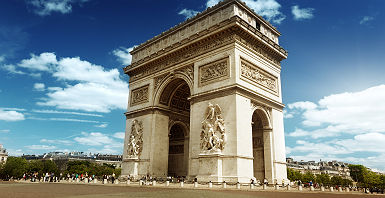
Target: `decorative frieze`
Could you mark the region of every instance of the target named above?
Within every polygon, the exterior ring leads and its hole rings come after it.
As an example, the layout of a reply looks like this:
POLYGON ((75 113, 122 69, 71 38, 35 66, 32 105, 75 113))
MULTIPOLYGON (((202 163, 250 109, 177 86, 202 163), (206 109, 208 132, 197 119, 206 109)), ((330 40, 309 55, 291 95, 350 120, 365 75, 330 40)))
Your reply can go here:
POLYGON ((199 85, 202 86, 213 82, 217 82, 225 79, 229 77, 230 76, 229 67, 229 59, 227 56, 226 58, 209 63, 205 65, 199 67, 199 85))
POLYGON ((222 114, 220 106, 218 104, 214 105, 210 103, 209 103, 208 107, 207 107, 204 119, 202 122, 202 128, 200 136, 201 137, 201 141, 200 148, 201 146, 201 151, 203 154, 216 153, 221 152, 224 148, 227 138, 225 130, 225 124, 221 114, 222 114))
POLYGON ((278 94, 278 78, 272 75, 255 65, 246 61, 246 60, 241 59, 241 77, 245 78, 255 83, 261 87, 266 89, 274 93, 274 94, 278 94))
POLYGON ((149 85, 146 85, 135 89, 131 91, 131 106, 132 106, 147 102, 149 101, 149 85))
POLYGON ((139 121, 135 119, 132 122, 131 131, 128 142, 127 148, 127 152, 128 158, 138 158, 141 153, 143 146, 143 126, 142 121, 139 121))
POLYGON ((163 74, 154 78, 154 90, 157 90, 161 83, 169 73, 165 73, 167 74, 163 74))
POLYGON ((194 77, 194 68, 193 64, 186 66, 176 70, 177 71, 184 73, 191 81, 191 82, 195 82, 193 81, 194 77))

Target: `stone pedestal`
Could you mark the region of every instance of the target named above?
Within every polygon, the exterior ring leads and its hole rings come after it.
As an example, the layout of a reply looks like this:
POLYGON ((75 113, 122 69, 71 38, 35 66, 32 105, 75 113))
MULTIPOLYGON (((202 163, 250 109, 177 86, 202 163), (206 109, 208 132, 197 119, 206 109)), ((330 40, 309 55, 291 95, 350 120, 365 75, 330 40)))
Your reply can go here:
POLYGON ((223 178, 222 177, 222 167, 223 163, 221 154, 217 153, 218 154, 200 154, 199 157, 199 173, 196 178, 200 181, 209 181, 222 182, 223 178))

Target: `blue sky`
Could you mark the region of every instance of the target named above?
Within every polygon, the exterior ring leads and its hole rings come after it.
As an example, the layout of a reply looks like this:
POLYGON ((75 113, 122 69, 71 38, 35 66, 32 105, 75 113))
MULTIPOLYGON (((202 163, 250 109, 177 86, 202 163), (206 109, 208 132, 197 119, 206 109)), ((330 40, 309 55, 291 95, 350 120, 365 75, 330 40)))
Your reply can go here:
MULTIPOLYGON (((130 62, 128 51, 137 45, 181 22, 207 7, 216 4, 217 0, 132 1, 72 0, 12 0, 0 1, 0 141, 11 155, 36 154, 52 151, 76 151, 114 153, 122 153, 125 122, 124 113, 126 108, 128 93, 128 77, 122 73, 122 67, 130 62)), ((337 1, 331 0, 316 1, 306 0, 246 0, 248 5, 279 29, 281 33, 280 43, 289 53, 288 59, 282 62, 282 79, 283 101, 285 105, 285 126, 287 154, 297 160, 338 160, 362 164, 380 170, 385 171, 385 77, 385 22, 385 1, 379 0, 364 1, 342 0, 337 1)))

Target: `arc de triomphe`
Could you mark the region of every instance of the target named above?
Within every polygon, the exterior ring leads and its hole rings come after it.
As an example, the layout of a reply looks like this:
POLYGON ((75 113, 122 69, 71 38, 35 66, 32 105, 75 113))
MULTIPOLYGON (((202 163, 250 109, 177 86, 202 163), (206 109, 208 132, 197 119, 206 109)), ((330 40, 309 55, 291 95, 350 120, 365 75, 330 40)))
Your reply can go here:
POLYGON ((270 183, 275 181, 279 183, 287 179, 285 157, 285 150, 282 97, 280 75, 281 68, 280 62, 287 57, 287 53, 278 43, 279 32, 270 24, 239 0, 226 0, 213 7, 151 39, 132 50, 132 64, 124 68, 124 72, 130 76, 130 90, 128 108, 126 114, 126 131, 123 156, 122 176, 140 177, 144 175, 150 175, 154 177, 184 176, 190 179, 196 177, 200 181, 211 181, 248 182, 254 177, 262 182, 265 177, 270 183))

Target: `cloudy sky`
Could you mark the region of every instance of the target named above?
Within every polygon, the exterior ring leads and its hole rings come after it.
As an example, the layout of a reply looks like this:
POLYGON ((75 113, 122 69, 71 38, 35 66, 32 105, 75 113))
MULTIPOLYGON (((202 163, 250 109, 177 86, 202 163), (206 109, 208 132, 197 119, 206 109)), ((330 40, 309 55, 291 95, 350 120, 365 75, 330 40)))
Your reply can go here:
MULTIPOLYGON (((128 53, 132 48, 218 2, 217 0, 130 1, 74 0, 12 0, 0 1, 0 141, 11 155, 40 154, 50 151, 76 151, 114 153, 122 153, 125 123, 123 114, 126 108, 129 89, 127 76, 123 74, 122 67, 130 63, 131 57, 128 53)), ((282 63, 282 84, 285 113, 286 153, 297 160, 338 160, 362 164, 380 170, 385 170, 385 36, 385 1, 379 0, 364 1, 342 0, 337 1, 331 0, 316 1, 304 0, 245 0, 247 4, 281 31, 280 43, 289 53, 289 58, 282 63)))

